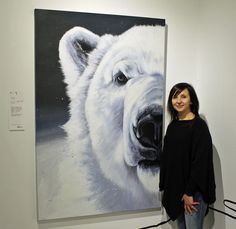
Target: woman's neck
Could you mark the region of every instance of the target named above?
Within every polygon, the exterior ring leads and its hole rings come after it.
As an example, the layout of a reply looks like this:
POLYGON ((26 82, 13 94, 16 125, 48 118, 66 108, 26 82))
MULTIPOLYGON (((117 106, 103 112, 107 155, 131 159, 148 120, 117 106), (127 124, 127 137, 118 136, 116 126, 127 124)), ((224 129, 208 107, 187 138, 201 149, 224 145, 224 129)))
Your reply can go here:
POLYGON ((194 119, 195 115, 195 114, 190 111, 191 112, 179 113, 178 114, 178 119, 181 120, 189 120, 194 119))

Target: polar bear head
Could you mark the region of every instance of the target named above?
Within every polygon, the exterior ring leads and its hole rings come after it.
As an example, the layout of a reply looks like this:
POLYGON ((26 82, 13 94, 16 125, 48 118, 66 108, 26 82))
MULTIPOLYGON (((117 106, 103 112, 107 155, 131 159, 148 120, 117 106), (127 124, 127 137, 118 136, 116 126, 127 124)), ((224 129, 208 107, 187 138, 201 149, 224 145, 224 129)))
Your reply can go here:
POLYGON ((164 28, 160 26, 135 26, 120 35, 116 36, 107 34, 99 36, 82 27, 75 27, 65 33, 60 42, 59 47, 60 62, 67 86, 67 92, 70 98, 70 119, 65 126, 68 136, 71 152, 83 161, 83 165, 91 170, 97 166, 104 177, 122 189, 129 189, 131 185, 135 196, 140 188, 144 192, 151 193, 157 190, 157 180, 159 168, 159 160, 162 138, 163 97, 164 43, 164 28))

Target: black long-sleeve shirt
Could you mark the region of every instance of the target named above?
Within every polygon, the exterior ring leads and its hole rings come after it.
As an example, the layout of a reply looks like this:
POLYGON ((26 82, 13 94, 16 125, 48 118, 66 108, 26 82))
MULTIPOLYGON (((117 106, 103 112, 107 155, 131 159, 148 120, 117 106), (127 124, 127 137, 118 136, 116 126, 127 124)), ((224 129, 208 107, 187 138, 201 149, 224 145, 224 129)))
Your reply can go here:
POLYGON ((159 190, 164 191, 163 194, 162 203, 165 208, 167 213, 172 220, 175 220, 184 210, 182 198, 184 194, 192 196, 197 192, 201 193, 205 202, 211 205, 215 200, 215 182, 213 164, 213 160, 212 139, 209 130, 205 121, 198 116, 191 120, 173 120, 169 125, 164 140, 163 151, 161 156, 160 177, 159 190))

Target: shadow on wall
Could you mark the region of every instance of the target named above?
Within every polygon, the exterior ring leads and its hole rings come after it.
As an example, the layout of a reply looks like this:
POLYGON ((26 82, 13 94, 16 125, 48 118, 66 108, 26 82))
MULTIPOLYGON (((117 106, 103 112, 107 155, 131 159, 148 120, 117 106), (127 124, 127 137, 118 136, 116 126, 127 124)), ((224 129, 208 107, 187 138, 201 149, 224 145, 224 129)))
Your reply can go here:
MULTIPOLYGON (((215 146, 213 144, 213 157, 214 167, 216 186, 216 201, 212 207, 220 210, 225 211, 225 208, 223 204, 224 196, 223 183, 221 165, 219 155, 215 146)), ((225 221, 225 215, 224 215, 220 213, 212 211, 214 210, 209 209, 209 212, 205 219, 204 228, 215 228, 224 229, 226 228, 225 221)))
MULTIPOLYGON (((224 196, 223 184, 222 173, 221 164, 218 152, 214 144, 213 144, 213 160, 215 177, 216 187, 216 201, 211 207, 224 211, 225 211, 225 208, 223 204, 224 196)), ((224 229, 226 228, 225 221, 225 215, 221 214, 210 209, 205 219, 204 224, 204 228, 211 229, 211 228, 224 229)), ((204 114, 200 114, 201 118, 205 120, 207 124, 208 124, 207 120, 204 114)), ((212 132, 211 128, 209 132, 212 132)), ((212 139, 213 142, 214 143, 214 139, 212 139)))

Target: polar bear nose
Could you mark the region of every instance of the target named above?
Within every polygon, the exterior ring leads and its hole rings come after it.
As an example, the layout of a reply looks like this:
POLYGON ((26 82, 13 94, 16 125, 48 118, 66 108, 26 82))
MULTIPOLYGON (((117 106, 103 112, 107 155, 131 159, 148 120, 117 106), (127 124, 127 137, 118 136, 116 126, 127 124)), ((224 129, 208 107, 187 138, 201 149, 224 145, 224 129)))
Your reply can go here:
POLYGON ((137 124, 137 128, 134 129, 135 134, 137 138, 141 145, 142 145, 146 148, 151 148, 151 150, 146 150, 142 152, 140 152, 142 156, 146 158, 147 159, 154 160, 158 158, 161 149, 162 133, 162 122, 163 116, 162 114, 154 113, 149 113, 151 114, 147 114, 139 119, 137 124))

